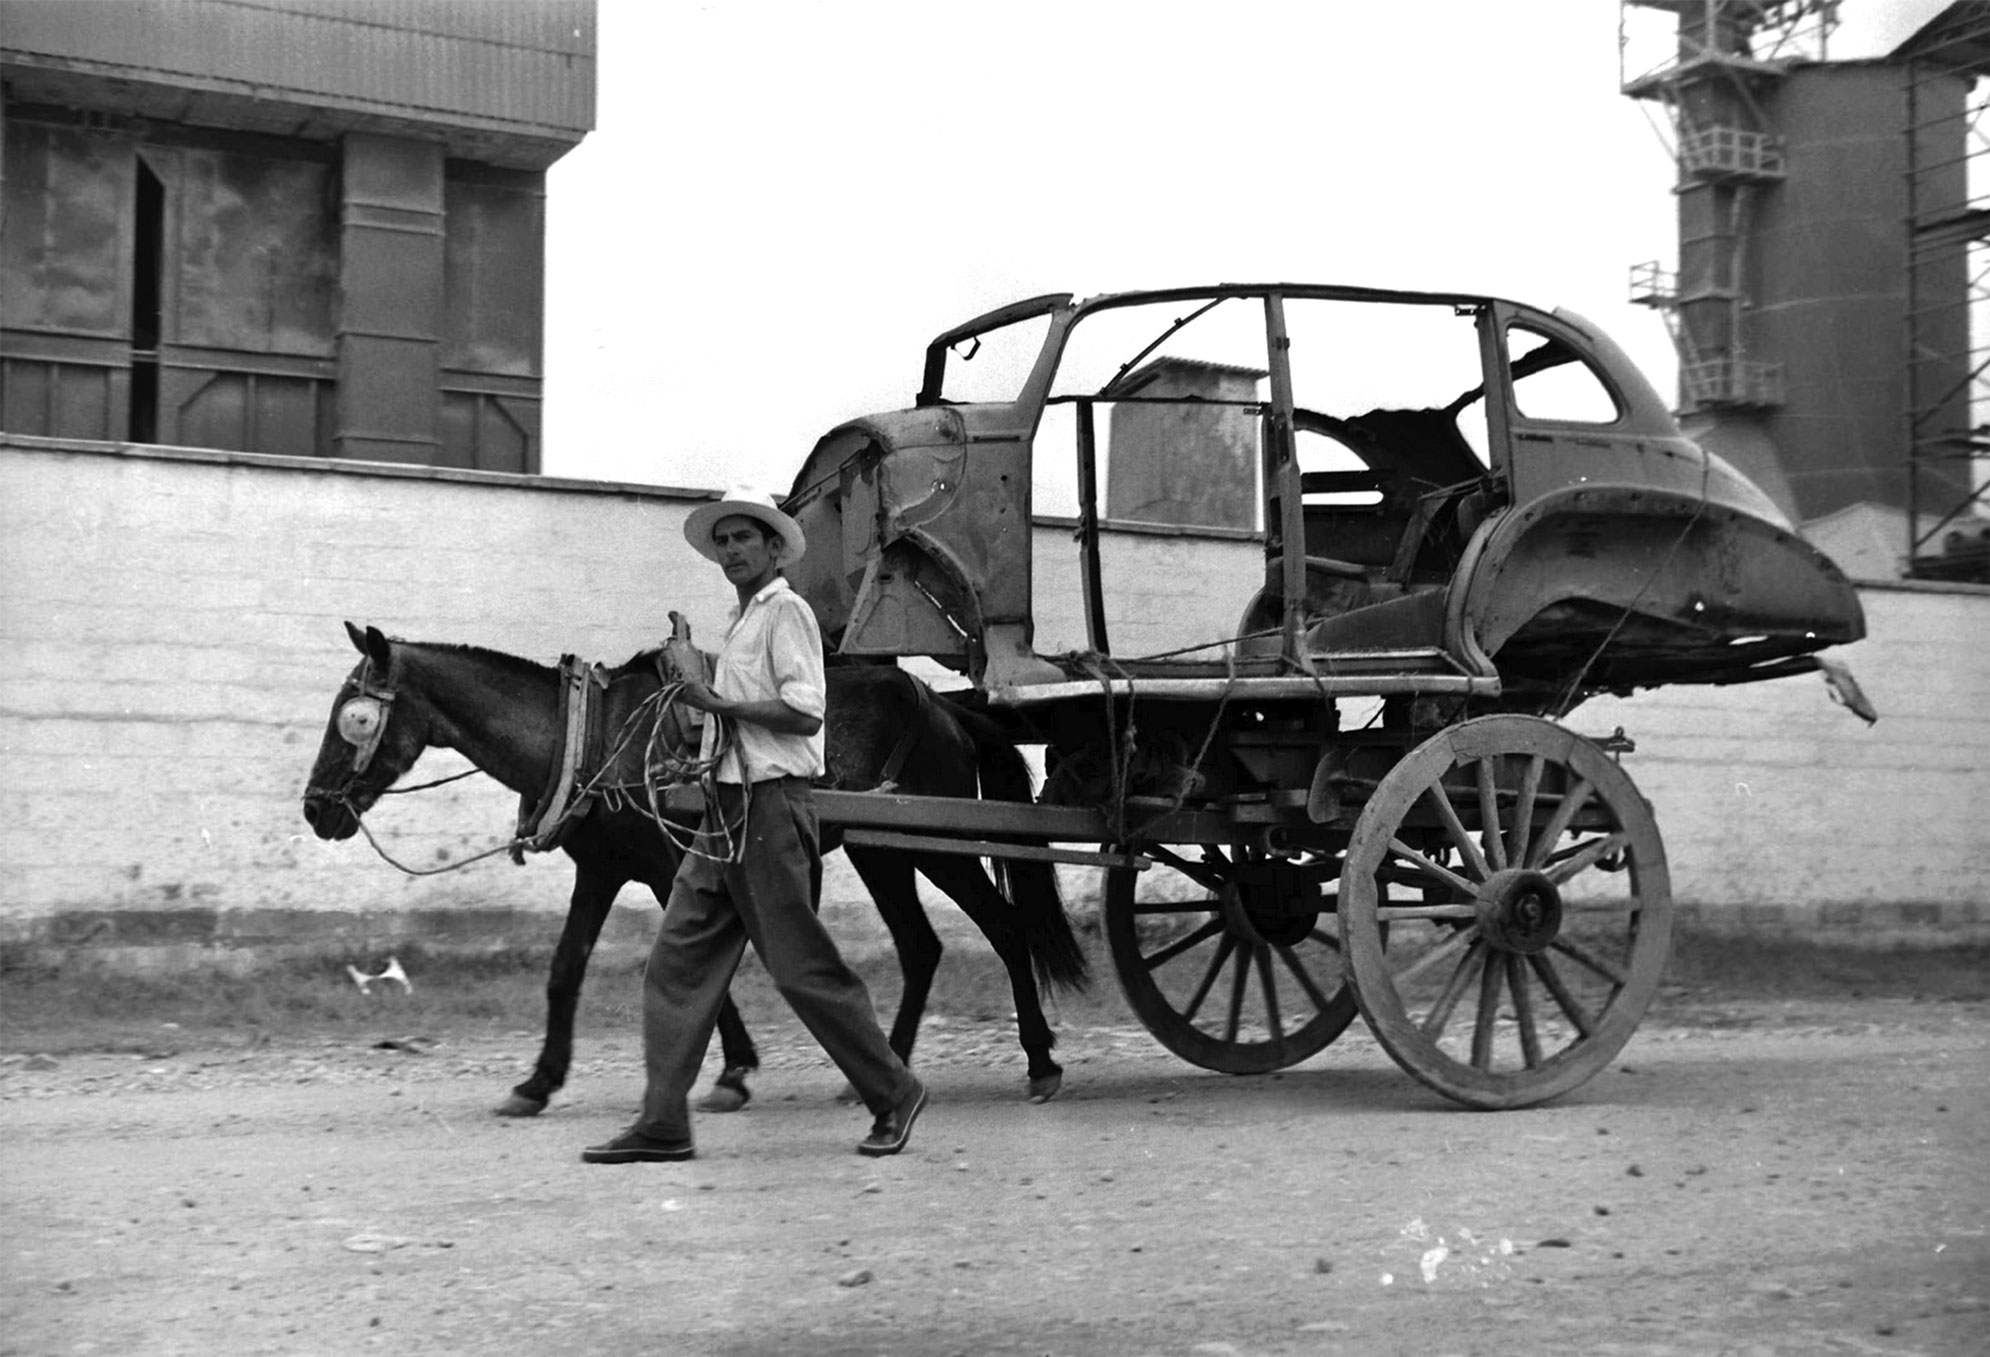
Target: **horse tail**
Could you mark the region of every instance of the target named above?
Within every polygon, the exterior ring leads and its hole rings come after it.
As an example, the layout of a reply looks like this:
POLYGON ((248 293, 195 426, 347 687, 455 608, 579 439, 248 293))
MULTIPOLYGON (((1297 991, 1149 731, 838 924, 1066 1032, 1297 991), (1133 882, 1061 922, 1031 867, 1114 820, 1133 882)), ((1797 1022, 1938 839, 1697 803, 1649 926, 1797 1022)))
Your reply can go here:
MULTIPOLYGON (((999 858, 995 860, 997 888, 1021 914, 1026 943, 1039 984, 1082 991, 1090 981, 1090 965, 1069 923, 1053 863, 1033 860, 999 858)), ((1034 799, 1030 768, 1019 750, 985 720, 961 722, 976 743, 981 788, 984 798, 1031 803, 1034 799)))

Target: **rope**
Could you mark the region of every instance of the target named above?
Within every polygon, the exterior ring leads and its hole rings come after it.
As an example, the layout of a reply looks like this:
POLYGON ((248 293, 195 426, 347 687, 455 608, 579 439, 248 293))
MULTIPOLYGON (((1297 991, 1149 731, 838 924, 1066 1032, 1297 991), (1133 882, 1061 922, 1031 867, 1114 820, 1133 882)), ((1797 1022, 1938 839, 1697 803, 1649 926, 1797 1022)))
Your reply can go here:
POLYGON ((391 787, 383 790, 382 795, 405 794, 434 788, 480 774, 484 770, 473 768, 461 773, 429 782, 407 787, 391 787))
POLYGON ((1257 639, 1279 634, 1279 628, 1245 633, 1233 637, 1177 648, 1134 658, 1134 663, 1172 658, 1218 647, 1226 648, 1225 658, 1234 670, 1234 656, 1228 649, 1241 641, 1257 639))
POLYGON ((717 771, 731 754, 736 740, 734 722, 720 715, 707 713, 705 719, 718 724, 711 758, 679 753, 670 747, 666 717, 685 686, 679 681, 667 683, 637 705, 625 721, 613 746, 605 753, 599 770, 580 789, 576 805, 598 795, 611 810, 630 810, 647 817, 679 852, 719 862, 736 862, 743 851, 745 817, 750 807, 750 784, 741 783, 749 799, 737 824, 727 821, 718 810, 717 771), (661 787, 698 784, 714 831, 701 828, 684 831, 670 820, 660 797, 661 787), (645 714, 652 716, 643 755, 642 798, 637 799, 632 785, 605 781, 621 755, 631 747, 645 714), (700 840, 718 839, 722 848, 715 853, 699 846, 700 840))
POLYGON ((1110 656, 1094 652, 1072 652, 1068 659, 1099 682, 1103 701, 1108 753, 1109 788, 1107 804, 1104 808, 1116 842, 1122 845, 1127 843, 1125 812, 1126 787, 1137 728, 1133 720, 1134 693, 1132 680, 1110 656), (1128 683, 1127 723, 1125 737, 1122 743, 1111 684, 1115 674, 1107 672, 1108 666, 1128 683))
MULTIPOLYGON (((1222 723, 1223 715, 1231 696, 1236 678, 1234 652, 1225 650, 1226 680, 1224 688, 1198 750, 1188 766, 1191 773, 1198 773, 1222 723)), ((1179 811, 1187 797, 1189 786, 1187 779, 1183 779, 1180 787, 1168 807, 1152 816, 1142 823, 1140 831, 1147 829, 1166 817, 1179 811)))
POLYGON ((358 811, 347 802, 347 807, 354 815, 355 821, 369 843, 384 861, 406 874, 413 876, 429 876, 462 869, 484 859, 503 853, 509 853, 521 840, 514 840, 473 856, 435 868, 423 869, 410 867, 391 856, 379 842, 358 811))
MULTIPOLYGON (((1134 718, 1138 682, 1110 656, 1092 652, 1072 652, 1067 659, 1100 682, 1108 749, 1109 788, 1107 804, 1103 808, 1117 843, 1130 844, 1138 835, 1180 809, 1189 795, 1192 776, 1199 771, 1220 730, 1236 678, 1234 651, 1225 650, 1226 683, 1200 742, 1169 804, 1134 826, 1127 821, 1127 802, 1130 795, 1133 759, 1137 749, 1138 725, 1134 718), (1127 707, 1123 732, 1111 685, 1116 677, 1127 684, 1127 707)), ((1177 654, 1229 643, 1219 641, 1164 654, 1177 654)))

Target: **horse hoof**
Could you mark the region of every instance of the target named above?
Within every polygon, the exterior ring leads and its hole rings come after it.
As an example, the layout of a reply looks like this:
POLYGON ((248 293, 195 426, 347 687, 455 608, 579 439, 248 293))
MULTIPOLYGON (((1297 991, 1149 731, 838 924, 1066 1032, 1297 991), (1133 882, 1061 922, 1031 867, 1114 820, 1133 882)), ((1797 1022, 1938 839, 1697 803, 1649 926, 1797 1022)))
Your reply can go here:
POLYGON ((710 1113, 734 1113, 744 1108, 751 1096, 749 1091, 744 1088, 725 1084, 716 1084, 695 1104, 698 1111, 710 1113))
POLYGON ((547 1106, 546 1100, 529 1098, 513 1091, 506 1100, 495 1108, 494 1112, 496 1116, 520 1118, 538 1116, 547 1106))
POLYGON ((1054 1098, 1061 1089, 1062 1077, 1060 1073, 1030 1079, 1028 1086, 1028 1098, 1031 1104, 1042 1104, 1054 1098))

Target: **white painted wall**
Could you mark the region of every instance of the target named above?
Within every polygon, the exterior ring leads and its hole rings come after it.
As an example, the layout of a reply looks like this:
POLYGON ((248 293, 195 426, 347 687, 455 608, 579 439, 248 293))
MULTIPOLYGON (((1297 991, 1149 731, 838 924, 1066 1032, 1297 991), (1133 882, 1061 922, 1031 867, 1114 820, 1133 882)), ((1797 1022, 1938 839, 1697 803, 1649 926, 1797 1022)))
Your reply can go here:
POLYGON ((1576 710, 1569 724, 1587 733, 1606 733, 1621 724, 1640 746, 1624 762, 1655 807, 1671 865, 1675 899, 1710 919, 1726 911, 1738 923, 1844 929, 1892 939, 1931 925, 1990 932, 1990 590, 1953 586, 1880 585, 1861 588, 1868 638, 1838 651, 1881 716, 1871 728, 1830 702, 1820 675, 1728 688, 1664 688, 1623 700, 1597 699, 1576 710))
MULTIPOLYGON (((0 904, 0 942, 151 948, 156 955, 225 954, 238 947, 366 950, 416 935, 462 944, 547 944, 570 885, 563 857, 482 863, 463 872, 413 879, 380 862, 362 843, 322 844, 303 825, 298 801, 339 681, 355 660, 340 622, 347 618, 413 639, 475 643, 549 662, 565 651, 615 662, 664 636, 674 606, 705 636, 722 626, 731 591, 681 540, 681 522, 702 492, 193 452, 141 453, 0 438, 0 904)), ((1713 919, 1867 928, 1990 923, 1990 590, 1867 589, 1871 637, 1845 654, 1885 718, 1872 731, 1828 702, 1816 678, 1716 690, 1678 688, 1583 708, 1571 723, 1588 732, 1624 725, 1641 746, 1628 765, 1658 809, 1680 901, 1713 919)), ((1262 570, 1260 548, 1243 539, 1111 533, 1104 547, 1114 652, 1147 654, 1229 635, 1262 570)), ((385 803, 369 820, 410 865, 439 865, 501 843, 516 811, 513 796, 484 779, 385 803)), ((1044 524, 1035 543, 1039 651, 1079 648, 1084 638, 1070 527, 1044 524)), ((846 868, 830 877, 830 917, 860 947, 883 936, 846 868)), ((629 893, 620 930, 647 930, 655 909, 629 893)), ((421 765, 433 777, 464 766, 441 753, 421 765)))
MULTIPOLYGON (((301 820, 300 794, 339 683, 356 658, 341 623, 346 618, 413 639, 476 643, 550 662, 566 651, 617 661, 666 634, 668 608, 683 609, 701 632, 722 626, 731 590, 680 538, 682 519, 698 497, 504 478, 192 453, 172 456, 0 448, 0 631, 10 660, 0 672, 0 862, 0 937, 42 936, 65 913, 95 942, 197 941, 207 910, 220 937, 265 938, 299 915, 321 915, 343 943, 384 911, 463 910, 465 931, 510 909, 560 911, 569 886, 563 858, 480 865, 459 874, 412 880, 382 863, 361 843, 321 844, 301 820)), ((412 865, 433 866, 503 841, 517 798, 483 778, 391 802, 377 814, 378 829, 412 865)), ((420 767, 439 776, 466 766, 451 754, 431 754, 420 767)))

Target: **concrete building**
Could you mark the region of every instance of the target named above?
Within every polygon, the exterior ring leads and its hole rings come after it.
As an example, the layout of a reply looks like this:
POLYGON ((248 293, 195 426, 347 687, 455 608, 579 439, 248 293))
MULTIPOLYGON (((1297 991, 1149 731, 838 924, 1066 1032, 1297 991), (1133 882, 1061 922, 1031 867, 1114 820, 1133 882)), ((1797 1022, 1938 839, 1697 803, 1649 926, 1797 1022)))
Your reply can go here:
POLYGON ((1256 404, 1264 370, 1178 357, 1164 357, 1143 365, 1112 386, 1106 516, 1118 520, 1254 530, 1258 528, 1258 440, 1256 404), (1195 408, 1176 403, 1185 396, 1207 402, 1195 408), (1141 397, 1159 400, 1157 404, 1141 404, 1141 397))
POLYGON ((0 88, 4 88, 4 228, 0 230, 0 429, 19 434, 521 472, 539 470, 545 170, 593 127, 596 17, 592 0, 98 0, 0 0, 0 88))

